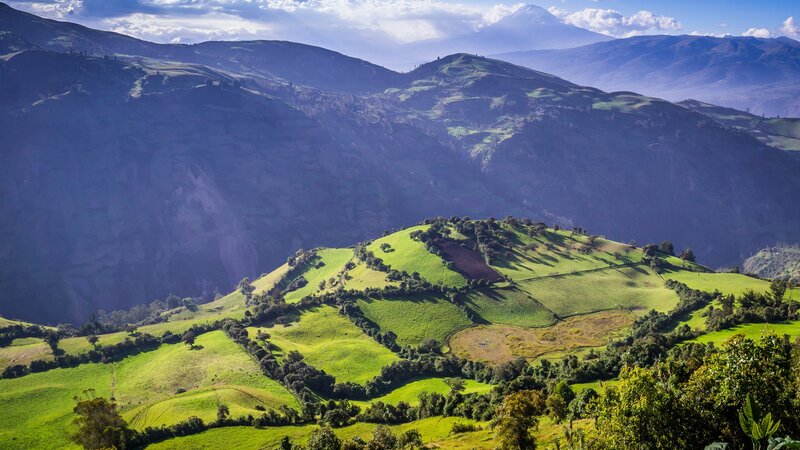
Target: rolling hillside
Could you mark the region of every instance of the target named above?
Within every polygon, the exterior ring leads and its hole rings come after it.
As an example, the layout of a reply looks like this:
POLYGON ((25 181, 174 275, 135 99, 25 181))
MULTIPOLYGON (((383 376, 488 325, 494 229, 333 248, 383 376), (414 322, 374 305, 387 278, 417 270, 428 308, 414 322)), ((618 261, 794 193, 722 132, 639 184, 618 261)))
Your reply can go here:
MULTIPOLYGON (((0 333, 15 333, 10 341, 0 340, 0 396, 6 408, 0 445, 65 449, 74 395, 114 397, 123 416, 134 430, 182 423, 194 416, 206 424, 217 421, 218 407, 224 404, 230 417, 250 421, 264 413, 264 421, 289 420, 263 430, 247 427, 233 441, 242 446, 279 441, 284 435, 302 443, 316 427, 291 410, 306 411, 309 404, 326 404, 329 399, 350 400, 365 414, 376 405, 427 404, 426 395, 451 396, 455 378, 464 378, 463 396, 492 396, 507 371, 523 360, 533 363, 571 361, 587 364, 615 348, 627 348, 632 334, 656 313, 671 319, 649 332, 718 344, 739 331, 753 337, 766 327, 746 323, 716 331, 681 334, 679 323, 688 313, 697 315, 691 323, 704 324, 709 305, 719 305, 715 292, 738 295, 771 292, 770 282, 742 275, 717 273, 651 245, 640 247, 619 243, 579 230, 552 229, 526 219, 478 220, 454 218, 432 220, 347 249, 322 248, 297 253, 284 265, 214 302, 157 311, 147 320, 119 331, 97 332, 94 344, 82 330, 60 330, 64 335, 52 353, 45 328, 4 320, 0 333), (709 295, 700 303, 690 303, 673 279, 709 295), (179 342, 188 330, 197 337, 189 344, 179 342), (491 272, 502 274, 489 282, 480 276, 491 272), (358 289, 351 287, 352 275, 361 276, 358 289), (384 277, 363 277, 365 268, 384 277)), ((451 433, 452 417, 414 420, 396 429, 418 428, 427 442, 442 442, 445 449, 465 444, 475 448, 490 448, 491 432, 451 433)), ((220 429, 188 432, 194 436, 163 441, 152 448, 188 445, 205 448, 237 429, 234 421, 220 429)), ((336 433, 369 437, 375 425, 358 421, 336 433)), ((776 332, 800 335, 797 319, 769 327, 776 332)), ((788 289, 783 297, 786 302, 800 301, 800 290, 788 289)), ((543 424, 539 436, 549 436, 559 428, 543 424)), ((457 419, 464 423, 486 422, 480 415, 457 419)), ((581 375, 575 380, 585 382, 597 379, 581 375)), ((320 420, 332 420, 321 411, 320 420)))

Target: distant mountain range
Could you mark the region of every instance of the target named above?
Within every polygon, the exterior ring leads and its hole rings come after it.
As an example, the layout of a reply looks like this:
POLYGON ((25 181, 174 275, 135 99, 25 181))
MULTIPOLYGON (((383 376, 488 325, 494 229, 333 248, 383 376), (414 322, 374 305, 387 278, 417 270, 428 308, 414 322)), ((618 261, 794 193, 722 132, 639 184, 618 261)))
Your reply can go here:
POLYGON ((454 53, 469 53, 479 55, 486 55, 523 50, 546 49, 559 49, 570 48, 613 39, 611 37, 567 24, 543 8, 533 5, 526 5, 495 23, 477 30, 443 38, 420 41, 409 44, 399 51, 411 62, 427 61, 454 53))
POLYGON ((527 216, 639 243, 672 239, 679 248, 691 246, 699 258, 711 264, 732 264, 773 242, 800 242, 798 157, 690 108, 634 93, 608 93, 510 63, 463 54, 445 56, 404 75, 319 47, 272 41, 161 45, 40 18, 0 5, 0 34, 5 55, 0 56, 0 237, 0 315, 53 321, 80 320, 97 308, 114 309, 174 294, 210 297, 226 291, 244 276, 254 276, 302 247, 345 245, 427 217, 461 215, 476 217, 527 216))
POLYGON ((785 37, 770 39, 747 37, 667 36, 638 36, 625 39, 618 39, 569 49, 528 51, 498 54, 499 58, 531 68, 555 74, 580 84, 590 85, 609 91, 634 91, 675 101, 694 99, 760 114, 800 117, 800 42, 785 37))

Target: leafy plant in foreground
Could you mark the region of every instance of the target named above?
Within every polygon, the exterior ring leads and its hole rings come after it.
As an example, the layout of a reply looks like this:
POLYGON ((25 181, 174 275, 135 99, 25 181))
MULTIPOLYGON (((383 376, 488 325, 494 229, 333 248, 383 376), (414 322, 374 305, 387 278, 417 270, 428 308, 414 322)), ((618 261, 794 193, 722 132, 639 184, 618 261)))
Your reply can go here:
POLYGON ((745 405, 739 413, 739 422, 742 429, 747 436, 751 438, 754 450, 760 450, 765 447, 769 438, 773 436, 778 430, 780 426, 780 420, 775 421, 772 417, 772 413, 768 413, 762 417, 762 413, 750 394, 747 394, 745 405))

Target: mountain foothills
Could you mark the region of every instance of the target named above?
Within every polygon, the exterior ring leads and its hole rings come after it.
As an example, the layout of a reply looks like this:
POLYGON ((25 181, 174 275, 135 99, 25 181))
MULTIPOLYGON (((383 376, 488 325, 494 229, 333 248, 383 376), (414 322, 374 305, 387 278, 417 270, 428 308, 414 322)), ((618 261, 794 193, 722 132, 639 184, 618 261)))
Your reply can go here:
POLYGON ((481 220, 455 217, 434 219, 349 247, 300 250, 272 271, 252 280, 243 278, 235 291, 207 304, 177 297, 103 314, 79 327, 50 327, 0 318, 0 448, 307 448, 311 450, 451 448, 531 448, 694 449, 704 443, 727 442, 733 448, 749 448, 753 422, 767 431, 752 438, 754 444, 795 448, 800 430, 800 387, 797 383, 800 347, 789 340, 800 336, 800 289, 785 281, 772 281, 735 273, 717 273, 697 263, 692 249, 677 250, 670 241, 639 246, 611 241, 580 228, 564 230, 526 219, 481 220))
POLYGON ((629 38, 596 43, 576 48, 527 51, 499 54, 499 58, 521 65, 552 73, 578 83, 591 85, 608 90, 631 90, 675 101, 694 99, 744 110, 747 109, 759 115, 800 117, 800 42, 786 37, 777 38, 688 36, 637 36, 629 38))
POLYGON ((800 192, 800 161, 788 147, 686 106, 628 92, 606 92, 497 60, 461 54, 439 58, 407 73, 398 73, 324 49, 286 42, 212 42, 193 45, 160 45, 25 14, 0 3, 0 126, 1 158, 0 287, 5 294, 0 310, 6 316, 49 323, 80 322, 98 309, 120 309, 174 293, 207 300, 225 292, 243 276, 254 276, 300 248, 348 245, 397 226, 436 216, 528 216, 569 227, 586 227, 599 234, 643 242, 671 239, 710 265, 734 265, 770 243, 800 241, 800 211, 793 207, 800 192))

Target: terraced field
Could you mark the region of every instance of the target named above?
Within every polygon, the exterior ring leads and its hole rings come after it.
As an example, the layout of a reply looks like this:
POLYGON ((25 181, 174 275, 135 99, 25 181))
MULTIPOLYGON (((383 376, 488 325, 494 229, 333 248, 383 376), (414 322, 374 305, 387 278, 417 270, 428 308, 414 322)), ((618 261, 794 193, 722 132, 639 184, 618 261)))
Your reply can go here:
POLYGON ((642 314, 652 309, 659 311, 667 311, 677 305, 678 298, 675 292, 665 287, 662 279, 648 268, 637 266, 610 269, 572 274, 554 277, 546 277, 519 282, 519 288, 528 293, 548 309, 560 317, 564 317, 604 310, 617 309, 628 309, 642 314))
POLYGON ((402 345, 418 345, 428 339, 434 339, 444 344, 450 335, 473 324, 459 307, 445 300, 428 295, 421 295, 403 298, 389 299, 369 299, 359 300, 357 304, 367 318, 373 321, 384 331, 393 331, 398 337, 397 342, 402 345))
POLYGON ((467 283, 462 275, 446 266, 445 261, 440 257, 428 252, 424 243, 410 238, 410 234, 418 230, 426 230, 429 226, 415 226, 381 238, 376 240, 366 248, 379 258, 393 269, 410 273, 417 272, 425 279, 435 284, 443 284, 449 286, 463 286, 467 283), (391 246, 385 251, 380 248, 384 243, 391 246))
POLYGON ((303 313, 298 323, 279 325, 270 328, 258 327, 247 328, 250 335, 254 340, 261 329, 270 335, 269 341, 279 347, 283 353, 296 350, 304 355, 308 364, 321 369, 334 376, 338 382, 349 381, 362 384, 378 375, 382 367, 398 360, 398 356, 366 335, 331 306, 323 306, 315 310, 303 313))

